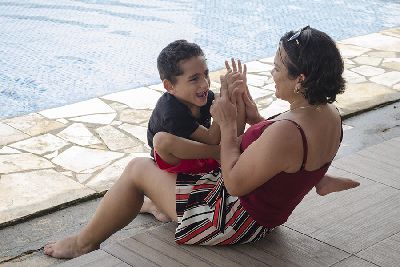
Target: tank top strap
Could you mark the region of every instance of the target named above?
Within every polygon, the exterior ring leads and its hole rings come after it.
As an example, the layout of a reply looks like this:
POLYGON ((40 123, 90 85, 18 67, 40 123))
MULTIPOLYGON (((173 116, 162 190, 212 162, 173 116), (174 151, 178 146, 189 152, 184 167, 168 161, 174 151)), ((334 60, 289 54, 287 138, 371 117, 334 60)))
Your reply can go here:
POLYGON ((292 122, 297 127, 300 132, 302 138, 303 148, 303 159, 302 164, 300 170, 304 170, 307 159, 308 153, 308 145, 306 137, 304 132, 300 125, 296 122, 292 120, 288 119, 283 119, 279 120, 276 121, 279 121, 284 120, 292 122))

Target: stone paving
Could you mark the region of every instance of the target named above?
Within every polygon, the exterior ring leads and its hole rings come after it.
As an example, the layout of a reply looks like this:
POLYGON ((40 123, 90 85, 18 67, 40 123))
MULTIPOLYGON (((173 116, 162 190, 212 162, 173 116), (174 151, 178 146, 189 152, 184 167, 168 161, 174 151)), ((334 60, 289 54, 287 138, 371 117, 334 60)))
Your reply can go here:
MULTIPOLYGON (((146 130, 148 120, 157 100, 164 91, 161 83, 151 86, 132 89, 69 105, 0 121, 0 227, 8 225, 61 205, 103 193, 108 190, 119 176, 125 166, 132 158, 140 156, 149 156, 149 149, 147 145, 146 130)), ((345 70, 344 75, 347 81, 346 92, 338 97, 337 104, 343 116, 348 116, 381 104, 400 100, 400 28, 392 28, 380 32, 339 41, 338 44, 345 62, 345 70)), ((276 99, 274 95, 274 85, 270 72, 273 67, 273 57, 247 63, 248 69, 248 83, 250 91, 264 118, 289 109, 287 103, 276 99)), ((211 72, 211 89, 217 93, 219 89, 219 76, 224 70, 211 72)))

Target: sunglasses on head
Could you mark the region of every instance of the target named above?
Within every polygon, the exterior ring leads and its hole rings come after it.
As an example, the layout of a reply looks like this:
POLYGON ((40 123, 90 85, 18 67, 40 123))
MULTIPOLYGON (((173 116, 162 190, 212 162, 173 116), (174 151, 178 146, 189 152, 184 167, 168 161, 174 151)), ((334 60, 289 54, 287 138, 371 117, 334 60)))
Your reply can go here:
POLYGON ((308 25, 306 26, 302 28, 301 28, 297 31, 290 37, 289 38, 288 40, 287 38, 287 42, 289 42, 295 40, 297 45, 299 45, 299 42, 297 38, 299 38, 299 37, 303 31, 310 28, 310 26, 308 25))

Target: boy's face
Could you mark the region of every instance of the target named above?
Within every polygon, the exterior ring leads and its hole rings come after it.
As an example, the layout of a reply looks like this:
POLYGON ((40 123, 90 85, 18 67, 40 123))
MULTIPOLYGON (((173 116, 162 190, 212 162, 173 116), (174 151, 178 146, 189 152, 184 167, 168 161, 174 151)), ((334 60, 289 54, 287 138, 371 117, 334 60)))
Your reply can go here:
POLYGON ((168 89, 169 93, 175 96, 179 100, 186 105, 191 109, 198 107, 204 106, 207 102, 207 98, 208 92, 210 85, 209 71, 206 62, 205 58, 202 56, 196 56, 179 62, 183 74, 179 76, 176 76, 176 83, 168 89))

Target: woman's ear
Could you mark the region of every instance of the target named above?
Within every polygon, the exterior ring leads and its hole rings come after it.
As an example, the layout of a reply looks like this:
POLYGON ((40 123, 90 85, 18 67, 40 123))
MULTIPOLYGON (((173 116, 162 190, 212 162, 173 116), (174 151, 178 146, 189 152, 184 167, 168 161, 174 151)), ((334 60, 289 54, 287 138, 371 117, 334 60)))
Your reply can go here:
POLYGON ((165 79, 163 80, 163 84, 164 88, 168 91, 167 92, 173 95, 174 93, 174 89, 173 85, 169 80, 165 79))
POLYGON ((304 74, 300 74, 297 78, 297 83, 301 83, 299 84, 302 85, 306 78, 304 74))

